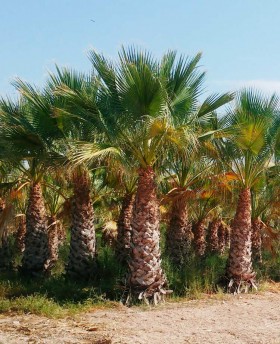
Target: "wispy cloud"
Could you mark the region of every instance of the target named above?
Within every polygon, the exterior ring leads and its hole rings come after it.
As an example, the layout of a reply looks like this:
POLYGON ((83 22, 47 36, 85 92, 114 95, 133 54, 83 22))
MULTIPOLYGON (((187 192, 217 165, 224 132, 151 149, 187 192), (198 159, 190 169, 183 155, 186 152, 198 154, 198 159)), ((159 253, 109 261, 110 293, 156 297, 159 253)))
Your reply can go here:
POLYGON ((268 93, 270 94, 275 92, 280 94, 280 80, 261 80, 255 79, 257 80, 216 80, 212 81, 212 84, 217 86, 220 88, 225 88, 229 90, 235 91, 244 88, 249 88, 251 87, 259 90, 263 92, 264 93, 268 93))

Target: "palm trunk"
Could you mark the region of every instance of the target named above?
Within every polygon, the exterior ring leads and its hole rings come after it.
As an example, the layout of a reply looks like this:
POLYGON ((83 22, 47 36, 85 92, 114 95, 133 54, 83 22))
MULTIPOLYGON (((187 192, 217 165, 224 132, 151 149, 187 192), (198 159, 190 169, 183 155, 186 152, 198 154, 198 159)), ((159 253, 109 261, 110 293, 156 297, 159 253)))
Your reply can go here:
POLYGON ((64 225, 61 221, 58 221, 57 224, 57 229, 58 243, 59 247, 63 245, 66 239, 66 231, 64 225))
POLYGON ((118 231, 117 236, 117 240, 116 251, 118 259, 122 262, 126 262, 130 257, 131 243, 131 223, 133 207, 134 200, 135 198, 133 194, 127 193, 123 199, 122 206, 118 220, 117 225, 117 229, 118 231))
POLYGON ((6 204, 4 200, 5 199, 0 198, 0 217, 3 212, 6 206, 6 204))
POLYGON ((203 256, 205 253, 206 246, 205 235, 205 228, 206 230, 205 223, 205 219, 203 219, 198 221, 193 225, 194 241, 194 245, 195 251, 197 256, 203 256))
POLYGON ((0 200, 0 224, 2 228, 2 232, 0 240, 0 270, 5 270, 10 269, 12 264, 11 259, 11 254, 9 244, 7 229, 5 222, 5 216, 4 214, 6 206, 6 202, 1 197, 0 200))
POLYGON ((250 189, 246 188, 241 191, 239 197, 236 213, 232 225, 230 248, 228 265, 227 270, 228 277, 230 278, 229 290, 234 292, 247 291, 248 287, 255 286, 254 283, 255 274, 252 269, 251 253, 251 198, 250 189))
POLYGON ((170 220, 166 235, 166 250, 170 258, 174 264, 182 265, 188 260, 192 241, 193 237, 191 226, 188 215, 187 203, 185 198, 181 198, 173 201, 171 209, 170 220))
POLYGON ((218 250, 219 254, 223 254, 225 252, 226 246, 226 227, 227 227, 225 223, 223 222, 220 223, 218 230, 218 250))
POLYGON ((12 259, 11 254, 10 243, 8 239, 7 235, 5 235, 1 237, 0 244, 0 270, 10 270, 12 267, 12 259))
POLYGON ((47 226, 47 220, 46 211, 43 198, 41 186, 39 182, 31 183, 30 192, 28 206, 26 214, 26 225, 25 248, 23 257, 21 270, 25 273, 34 276, 41 274, 45 272, 47 267, 46 265, 49 254, 48 249, 47 226))
POLYGON ((219 253, 219 239, 218 232, 222 222, 221 219, 217 218, 210 222, 209 227, 208 247, 209 252, 214 253, 219 253))
POLYGON ((94 218, 94 214, 91 197, 90 196, 90 181, 88 173, 85 170, 79 173, 75 173, 73 177, 74 189, 74 194, 72 206, 72 224, 71 231, 70 250, 68 262, 66 269, 67 275, 72 278, 78 278, 87 279, 93 276, 94 268, 94 264, 96 255, 95 250, 95 239, 94 218))
POLYGON ((257 263, 262 263, 262 251, 261 247, 262 245, 261 232, 263 224, 260 218, 255 218, 257 219, 252 219, 252 254, 253 260, 257 263))
POLYGON ((222 222, 219 227, 218 232, 219 250, 217 251, 221 254, 225 253, 225 252, 230 246, 230 227, 227 225, 222 221, 222 222))
POLYGON ((59 225, 55 215, 51 216, 50 216, 48 220, 48 236, 49 256, 50 266, 51 268, 58 259, 58 249, 59 245, 58 232, 59 225))
POLYGON ((146 301, 153 301, 157 302, 165 292, 163 288, 167 282, 161 266, 160 240, 159 221, 160 214, 159 209, 159 204, 156 193, 155 174, 151 167, 146 168, 140 168, 139 172, 138 187, 134 203, 132 220, 131 224, 132 228, 132 257, 129 263, 130 271, 130 286, 133 294, 146 301))
POLYGON ((26 225, 26 218, 25 214, 20 214, 22 215, 18 215, 18 223, 17 230, 15 234, 16 238, 16 246, 19 252, 22 253, 24 252, 25 246, 26 225))

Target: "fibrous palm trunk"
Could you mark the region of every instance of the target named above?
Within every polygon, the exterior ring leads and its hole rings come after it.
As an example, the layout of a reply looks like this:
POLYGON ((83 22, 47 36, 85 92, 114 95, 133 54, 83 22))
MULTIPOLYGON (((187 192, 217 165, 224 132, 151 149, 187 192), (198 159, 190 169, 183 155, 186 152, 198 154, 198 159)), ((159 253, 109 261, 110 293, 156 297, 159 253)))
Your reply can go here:
POLYGON ((58 233, 59 223, 57 220, 55 215, 53 215, 49 217, 48 222, 48 235, 49 255, 49 267, 52 267, 54 264, 58 259, 58 252, 59 244, 58 233))
POLYGON ((18 224, 16 234, 15 232, 16 238, 16 244, 18 251, 22 253, 24 251, 25 247, 25 243, 26 227, 26 218, 25 214, 22 214, 18 216, 18 224))
POLYGON ((63 225, 62 221, 58 221, 57 224, 58 245, 61 246, 63 245, 66 239, 66 232, 64 224, 63 225))
POLYGON ((1 216, 6 206, 6 204, 4 200, 5 199, 0 198, 0 216, 1 216))
POLYGON ((255 274, 252 269, 251 253, 251 196, 249 188, 245 188, 240 193, 236 213, 232 225, 230 248, 227 270, 228 277, 230 278, 229 291, 238 292, 247 291, 248 287, 255 286, 254 282, 255 274))
POLYGON ((263 224, 260 218, 259 217, 255 219, 252 219, 252 254, 253 260, 257 263, 262 263, 262 247, 261 249, 262 243, 261 233, 263 225, 263 224))
POLYGON ((219 239, 218 232, 222 222, 220 218, 215 218, 210 222, 209 227, 208 244, 208 248, 209 252, 214 253, 218 253, 219 251, 219 239))
POLYGON ((88 173, 85 170, 74 174, 73 178, 74 190, 74 194, 72 206, 72 224, 71 231, 70 250, 68 262, 66 269, 67 275, 72 278, 78 278, 87 279, 93 276, 94 270, 94 264, 96 255, 95 250, 95 239, 94 218, 94 214, 92 202, 90 195, 90 181, 88 173))
POLYGON ((0 226, 2 227, 2 231, 0 241, 0 269, 3 270, 9 269, 11 266, 10 248, 9 245, 8 236, 5 218, 5 214, 4 214, 6 207, 6 203, 4 199, 0 198, 0 226))
POLYGON ((12 266, 12 260, 10 247, 10 243, 6 234, 5 234, 1 237, 0 242, 0 270, 6 270, 11 268, 12 266))
POLYGON ((132 292, 140 299, 147 301, 153 301, 157 303, 165 292, 163 289, 166 283, 166 279, 161 266, 160 240, 159 221, 160 214, 159 209, 159 204, 156 193, 155 174, 151 167, 140 168, 139 173, 138 186, 134 204, 131 224, 132 230, 132 254, 130 262, 129 260, 130 274, 129 282, 132 292))
POLYGON ((223 222, 220 223, 218 230, 218 250, 219 254, 223 254, 225 252, 226 246, 226 227, 227 227, 225 223, 223 222))
POLYGON ((166 250, 169 256, 173 263, 181 265, 185 263, 188 260, 192 241, 193 237, 191 226, 188 215, 187 203, 185 198, 181 198, 173 201, 171 209, 170 220, 168 228, 166 234, 166 250))
POLYGON ((31 184, 29 198, 28 206, 26 214, 26 225, 25 248, 23 257, 22 261, 22 265, 21 269, 24 273, 35 276, 41 274, 45 272, 47 268, 47 261, 49 254, 48 248, 47 225, 47 220, 46 211, 43 198, 41 186, 39 182, 35 182, 31 184))
POLYGON ((135 198, 133 194, 127 193, 123 199, 122 206, 118 220, 117 225, 117 238, 116 251, 118 259, 122 262, 127 262, 130 256, 131 244, 131 223, 133 207, 134 200, 135 198))
POLYGON ((205 221, 206 220, 202 219, 193 224, 194 242, 194 244, 195 252, 197 256, 203 256, 205 253, 206 246, 205 235, 205 229, 206 229, 205 225, 205 221))

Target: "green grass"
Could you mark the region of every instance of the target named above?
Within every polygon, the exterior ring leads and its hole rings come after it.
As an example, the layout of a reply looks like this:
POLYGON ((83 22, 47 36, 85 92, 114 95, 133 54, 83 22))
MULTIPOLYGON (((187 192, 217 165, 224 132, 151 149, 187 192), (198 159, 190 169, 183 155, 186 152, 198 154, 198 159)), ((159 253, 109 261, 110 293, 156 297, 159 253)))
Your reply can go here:
POLYGON ((258 279, 262 281, 270 280, 270 279, 276 282, 280 282, 280 249, 277 253, 277 251, 273 254, 270 252, 264 252, 263 255, 263 260, 261 264, 254 264, 254 268, 257 273, 258 279))
POLYGON ((95 307, 111 307, 117 304, 105 296, 106 295, 99 292, 95 286, 89 283, 79 283, 67 280, 62 276, 55 276, 44 279, 37 279, 31 280, 20 276, 16 273, 7 273, 1 275, 0 282, 0 312, 14 311, 20 313, 30 313, 42 315, 55 318, 75 314, 86 311, 95 307))
MULTIPOLYGON (((64 269, 69 250, 69 244, 67 243, 60 249, 59 259, 50 276, 46 278, 31 279, 20 275, 17 271, 1 272, 0 277, 0 313, 12 312, 23 313, 31 313, 54 318, 66 317, 98 307, 115 307, 122 298, 125 288, 125 280, 128 271, 117 261, 111 248, 104 246, 99 246, 95 276, 91 281, 85 282, 74 281, 66 279, 64 275, 64 269)), ((172 289, 171 300, 177 300, 183 298, 195 299, 203 297, 207 294, 216 295, 222 295, 224 291, 220 283, 223 277, 228 256, 210 255, 198 259, 192 252, 185 266, 180 268, 173 266, 167 257, 163 255, 163 267, 169 283, 169 289, 172 289)), ((280 253, 274 256, 268 253, 264 254, 263 264, 256 267, 258 279, 265 281, 271 279, 279 282, 280 253)), ((14 256, 14 267, 19 265, 21 257, 14 256)))
MULTIPOLYGON (((50 317, 62 317, 75 314, 86 311, 95 307, 111 307, 116 305, 118 300, 120 300, 122 291, 121 286, 121 279, 125 272, 124 268, 115 259, 113 251, 108 247, 103 247, 98 254, 96 274, 93 279, 87 282, 80 282, 66 279, 64 275, 64 266, 67 259, 69 248, 67 243, 60 250, 59 259, 54 268, 50 277, 32 279, 25 277, 14 271, 1 272, 0 277, 0 313, 11 311, 22 313, 30 313, 44 315, 50 317)), ((15 257, 16 263, 20 262, 20 257, 15 257)))
POLYGON ((201 259, 192 254, 188 262, 180 268, 174 266, 166 257, 164 260, 164 268, 169 282, 169 286, 173 291, 172 296, 175 297, 200 298, 200 294, 210 293, 208 294, 214 293, 221 289, 219 285, 221 279, 222 279, 225 269, 226 261, 226 257, 217 255, 207 256, 201 259))

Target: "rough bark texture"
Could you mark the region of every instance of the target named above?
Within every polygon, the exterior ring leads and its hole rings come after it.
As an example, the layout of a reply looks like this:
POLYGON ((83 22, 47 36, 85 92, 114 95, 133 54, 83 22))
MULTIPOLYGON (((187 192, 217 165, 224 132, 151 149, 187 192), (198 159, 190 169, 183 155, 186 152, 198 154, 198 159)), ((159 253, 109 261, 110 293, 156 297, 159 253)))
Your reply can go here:
POLYGON ((205 221, 206 220, 202 219, 193 224, 194 242, 194 246, 196 255, 201 256, 203 256, 205 253, 206 246, 205 235, 205 229, 206 229, 205 225, 205 221))
POLYGON ((246 292, 249 287, 254 286, 254 282, 255 274, 252 269, 251 253, 251 198, 250 189, 246 188, 240 192, 235 218, 232 223, 231 239, 230 246, 229 259, 227 269, 227 273, 230 280, 229 287, 229 291, 234 292, 239 292, 244 291, 246 292))
POLYGON ((173 263, 181 265, 185 263, 188 260, 193 236, 191 225, 189 219, 186 199, 183 198, 174 200, 171 209, 170 220, 168 228, 166 234, 166 251, 173 263))
POLYGON ((58 235, 59 227, 61 224, 57 221, 56 216, 53 215, 48 218, 48 236, 49 256, 49 268, 51 268, 58 259, 58 254, 59 242, 58 235))
POLYGON ((26 217, 23 213, 22 215, 18 216, 18 223, 17 230, 15 234, 16 238, 16 246, 19 252, 24 252, 25 246, 26 225, 26 217))
POLYGON ((122 262, 127 262, 130 256, 131 242, 131 223, 133 207, 134 199, 135 199, 134 195, 129 193, 124 196, 120 213, 117 224, 117 238, 116 251, 118 259, 122 262))
POLYGON ((252 256, 253 260, 257 263, 262 263, 262 240, 261 233, 263 224, 260 218, 255 218, 257 219, 252 219, 252 256))
POLYGON ((47 220, 46 211, 42 194, 41 186, 39 182, 31 184, 30 191, 28 206, 26 214, 26 225, 25 248, 23 257, 21 270, 25 273, 34 276, 41 274, 45 272, 47 267, 47 261, 49 254, 48 248, 47 225, 47 220))
POLYGON ((57 225, 57 229, 58 243, 59 246, 63 245, 66 239, 66 231, 64 225, 60 220, 57 225))
POLYGON ((139 169, 138 187, 135 200, 131 225, 132 227, 132 255, 129 263, 130 271, 130 276, 129 281, 132 293, 140 299, 147 301, 153 301, 157 303, 165 292, 163 289, 166 283, 166 279, 161 267, 160 239, 159 222, 160 217, 158 200, 156 193, 155 174, 152 168, 148 167, 139 169))
POLYGON ((0 270, 8 270, 12 268, 12 260, 10 247, 10 243, 7 236, 3 236, 0 241, 0 270))
POLYGON ((223 254, 225 252, 226 246, 226 224, 222 222, 220 223, 218 230, 218 250, 219 254, 223 254))
POLYGON ((221 219, 217 218, 215 218, 210 222, 209 226, 208 245, 208 249, 210 253, 219 253, 220 249, 219 243, 219 239, 218 232, 220 227, 222 223, 221 219))
POLYGON ((94 263, 96 254, 95 251, 95 239, 94 218, 94 214, 91 197, 90 196, 90 180, 87 172, 84 171, 73 175, 74 190, 74 194, 72 206, 72 224, 71 231, 70 250, 68 262, 66 269, 67 275, 72 278, 78 278, 87 279, 93 276, 94 269, 94 263))
POLYGON ((6 206, 4 199, 0 198, 0 217, 3 212, 5 208, 5 204, 6 206))
POLYGON ((0 269, 2 270, 6 270, 10 268, 11 268, 11 257, 9 243, 7 232, 5 224, 5 218, 3 218, 3 216, 5 217, 4 213, 6 206, 5 200, 1 198, 0 199, 0 224, 5 228, 2 228, 3 231, 1 235, 0 242, 0 269))

